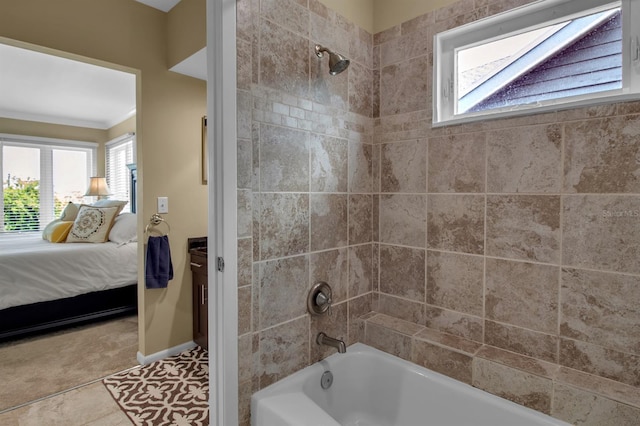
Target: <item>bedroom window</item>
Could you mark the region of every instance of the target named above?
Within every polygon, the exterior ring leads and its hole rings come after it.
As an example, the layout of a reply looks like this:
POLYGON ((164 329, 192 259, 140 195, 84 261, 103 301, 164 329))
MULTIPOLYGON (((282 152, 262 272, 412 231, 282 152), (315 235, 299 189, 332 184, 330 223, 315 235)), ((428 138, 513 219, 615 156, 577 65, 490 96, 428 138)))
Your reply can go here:
MULTIPOLYGON (((106 145, 106 176, 107 182, 112 194, 109 198, 117 200, 131 200, 131 190, 130 169, 126 166, 135 163, 135 135, 131 133, 110 141, 106 145)), ((122 210, 124 212, 130 212, 132 207, 129 202, 122 210)))
POLYGON ((95 163, 97 144, 93 143, 11 135, 0 135, 0 175, 2 179, 0 202, 3 211, 0 217, 0 233, 10 233, 39 231, 60 214, 67 202, 83 202, 83 198, 89 179, 95 170, 95 163))
POLYGON ((436 126, 574 107, 629 100, 640 98, 640 30, 631 26, 631 22, 640 22, 640 6, 636 1, 586 0, 542 0, 497 15, 437 34, 434 38, 434 72, 433 125, 436 126))

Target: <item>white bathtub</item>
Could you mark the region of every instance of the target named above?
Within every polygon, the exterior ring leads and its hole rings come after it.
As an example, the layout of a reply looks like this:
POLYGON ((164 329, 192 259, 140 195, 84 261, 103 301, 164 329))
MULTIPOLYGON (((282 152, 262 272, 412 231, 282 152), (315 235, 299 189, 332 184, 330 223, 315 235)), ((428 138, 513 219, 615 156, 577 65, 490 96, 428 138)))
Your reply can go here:
POLYGON ((254 394, 251 403, 251 425, 256 426, 408 426, 512 426, 567 425, 567 423, 511 402, 365 345, 358 343, 349 347, 346 354, 335 354, 288 377, 254 394), (327 369, 333 373, 333 385, 326 390, 321 388, 321 377, 327 369))

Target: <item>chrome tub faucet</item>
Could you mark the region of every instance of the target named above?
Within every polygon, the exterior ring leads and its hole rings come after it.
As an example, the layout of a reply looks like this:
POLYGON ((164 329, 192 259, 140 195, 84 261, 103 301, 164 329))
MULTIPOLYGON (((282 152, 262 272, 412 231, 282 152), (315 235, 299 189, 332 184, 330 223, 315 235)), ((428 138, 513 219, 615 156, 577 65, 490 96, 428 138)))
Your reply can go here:
POLYGON ((337 349, 339 353, 346 353, 346 346, 344 341, 327 336, 324 332, 319 332, 316 338, 316 343, 319 345, 324 345, 333 347, 337 349))

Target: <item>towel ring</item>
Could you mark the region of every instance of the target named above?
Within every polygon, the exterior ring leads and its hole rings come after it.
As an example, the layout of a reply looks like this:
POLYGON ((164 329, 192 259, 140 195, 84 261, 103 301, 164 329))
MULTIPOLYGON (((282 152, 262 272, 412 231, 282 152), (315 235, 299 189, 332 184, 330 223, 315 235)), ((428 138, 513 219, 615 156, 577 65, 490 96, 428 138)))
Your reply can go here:
POLYGON ((165 235, 169 236, 170 230, 170 225, 166 222, 164 218, 161 217, 158 213, 154 213, 151 217, 149 221, 149 223, 145 228, 145 234, 148 234, 149 230, 156 226, 160 225, 161 224, 165 224, 167 228, 167 231, 165 235))

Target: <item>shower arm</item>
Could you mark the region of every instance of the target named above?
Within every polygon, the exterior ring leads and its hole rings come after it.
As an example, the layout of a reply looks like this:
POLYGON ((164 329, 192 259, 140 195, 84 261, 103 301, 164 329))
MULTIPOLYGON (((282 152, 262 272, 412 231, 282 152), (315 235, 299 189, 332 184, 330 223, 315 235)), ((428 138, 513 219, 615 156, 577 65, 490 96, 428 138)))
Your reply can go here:
POLYGON ((316 45, 315 48, 315 52, 317 57, 319 58, 323 58, 325 52, 330 53, 332 52, 327 48, 320 45, 316 45))

